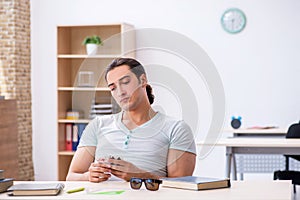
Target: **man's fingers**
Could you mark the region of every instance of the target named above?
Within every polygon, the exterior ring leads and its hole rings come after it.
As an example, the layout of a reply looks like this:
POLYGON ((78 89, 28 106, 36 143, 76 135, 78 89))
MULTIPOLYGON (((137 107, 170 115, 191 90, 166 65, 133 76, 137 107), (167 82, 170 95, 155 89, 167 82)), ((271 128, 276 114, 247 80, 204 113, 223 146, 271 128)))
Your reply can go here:
POLYGON ((113 159, 108 159, 108 162, 112 165, 125 165, 126 163, 127 162, 123 160, 113 159))
POLYGON ((110 178, 111 176, 111 174, 102 173, 96 172, 92 173, 91 172, 90 181, 93 182, 97 182, 104 181, 110 178))

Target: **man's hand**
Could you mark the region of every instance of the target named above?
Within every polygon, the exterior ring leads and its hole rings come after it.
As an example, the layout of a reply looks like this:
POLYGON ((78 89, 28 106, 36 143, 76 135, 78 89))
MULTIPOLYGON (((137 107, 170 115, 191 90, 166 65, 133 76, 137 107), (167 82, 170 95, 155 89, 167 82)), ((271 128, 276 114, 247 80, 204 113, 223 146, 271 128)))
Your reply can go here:
POLYGON ((149 178, 158 178, 158 177, 152 174, 140 169, 131 163, 123 160, 117 159, 108 159, 108 161, 110 164, 111 174, 112 174, 127 181, 129 181, 132 177, 149 178))
POLYGON ((89 168, 89 181, 92 182, 100 182, 108 180, 111 176, 111 171, 110 166, 112 166, 103 159, 101 159, 97 161, 93 163, 92 162, 89 168))

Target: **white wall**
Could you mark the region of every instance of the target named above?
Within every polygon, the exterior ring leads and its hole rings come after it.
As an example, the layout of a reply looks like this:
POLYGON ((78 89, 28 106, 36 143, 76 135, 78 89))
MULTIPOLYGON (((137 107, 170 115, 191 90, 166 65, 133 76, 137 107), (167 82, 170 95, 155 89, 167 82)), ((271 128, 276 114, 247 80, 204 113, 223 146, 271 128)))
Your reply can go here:
MULTIPOLYGON (((241 1, 195 0, 182 1, 176 0, 147 1, 133 0, 112 0, 108 1, 98 0, 31 0, 32 41, 32 73, 33 129, 33 155, 36 180, 55 180, 57 176, 57 149, 56 138, 57 102, 56 87, 57 83, 56 58, 56 25, 94 24, 127 22, 133 24, 137 28, 160 28, 172 30, 184 35, 200 45, 214 62, 223 82, 226 98, 226 117, 225 126, 229 125, 229 120, 232 115, 242 115, 243 126, 264 125, 276 125, 285 127, 299 119, 300 101, 300 86, 299 82, 300 66, 300 27, 300 1, 294 0, 245 0, 241 1), (229 7, 237 7, 243 10, 247 17, 247 24, 244 31, 236 35, 231 35, 222 30, 220 23, 220 18, 223 12, 229 7)), ((202 175, 224 175, 224 149, 216 149, 205 159, 198 162, 196 173, 202 175)), ((205 110, 201 113, 202 133, 206 130, 209 122, 205 110)), ((139 59, 148 59, 140 55, 139 59)), ((166 102, 165 98, 160 102, 166 102)), ((176 70, 180 66, 175 66, 176 70)))

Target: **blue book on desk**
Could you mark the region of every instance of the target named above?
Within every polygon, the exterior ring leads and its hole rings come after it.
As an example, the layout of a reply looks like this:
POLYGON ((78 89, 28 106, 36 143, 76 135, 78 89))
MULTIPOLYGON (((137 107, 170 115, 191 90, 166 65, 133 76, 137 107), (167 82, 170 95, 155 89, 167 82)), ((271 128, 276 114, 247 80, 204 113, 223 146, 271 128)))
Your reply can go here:
POLYGON ((177 188, 181 189, 198 190, 214 189, 223 188, 227 188, 231 186, 230 181, 230 179, 226 178, 211 178, 207 177, 189 176, 182 176, 184 177, 169 178, 165 178, 161 179, 163 180, 162 186, 165 187, 177 188))

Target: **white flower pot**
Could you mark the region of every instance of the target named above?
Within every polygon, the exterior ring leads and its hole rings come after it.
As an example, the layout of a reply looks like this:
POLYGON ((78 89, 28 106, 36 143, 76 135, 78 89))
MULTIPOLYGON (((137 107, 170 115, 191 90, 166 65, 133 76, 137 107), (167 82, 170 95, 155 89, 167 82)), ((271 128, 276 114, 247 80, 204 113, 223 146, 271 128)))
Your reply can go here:
POLYGON ((86 44, 86 50, 88 55, 96 55, 97 54, 98 46, 97 44, 86 44))

